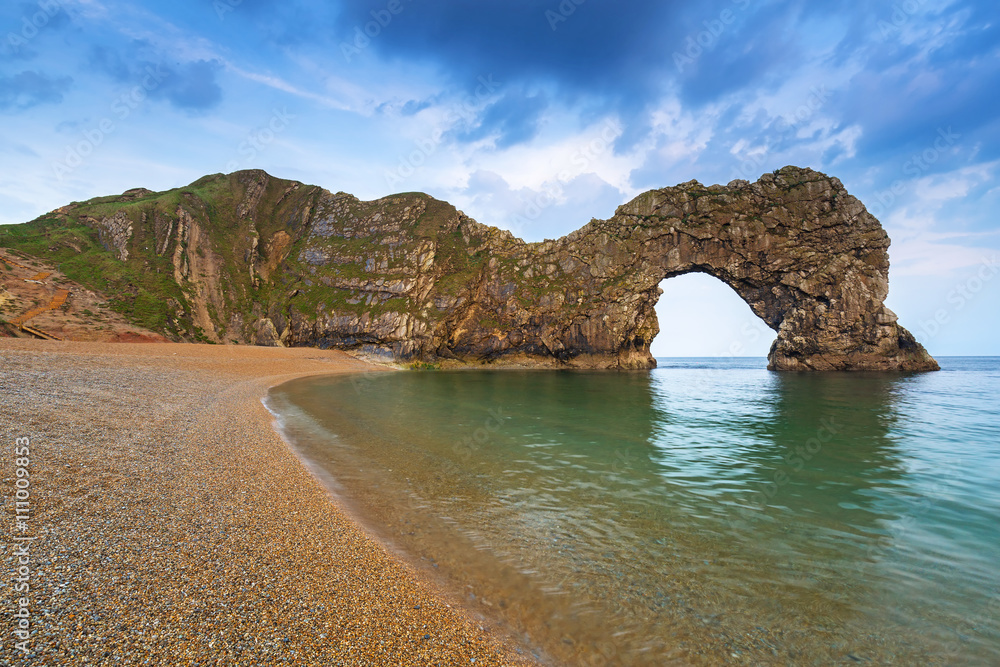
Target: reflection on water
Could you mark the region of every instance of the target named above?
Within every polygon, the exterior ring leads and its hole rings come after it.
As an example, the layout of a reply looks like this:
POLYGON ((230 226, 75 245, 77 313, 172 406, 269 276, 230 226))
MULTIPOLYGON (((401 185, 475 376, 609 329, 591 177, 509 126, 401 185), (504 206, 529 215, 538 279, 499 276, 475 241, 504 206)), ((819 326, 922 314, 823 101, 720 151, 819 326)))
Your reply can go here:
POLYGON ((269 402, 302 455, 327 472, 331 485, 381 537, 442 578, 475 608, 496 619, 546 659, 573 664, 833 664, 837 663, 1000 664, 997 590, 1000 430, 995 398, 1000 379, 996 361, 955 362, 956 370, 927 375, 769 374, 761 361, 672 360, 650 373, 489 371, 381 374, 360 379, 324 378, 295 381, 272 392, 269 402))

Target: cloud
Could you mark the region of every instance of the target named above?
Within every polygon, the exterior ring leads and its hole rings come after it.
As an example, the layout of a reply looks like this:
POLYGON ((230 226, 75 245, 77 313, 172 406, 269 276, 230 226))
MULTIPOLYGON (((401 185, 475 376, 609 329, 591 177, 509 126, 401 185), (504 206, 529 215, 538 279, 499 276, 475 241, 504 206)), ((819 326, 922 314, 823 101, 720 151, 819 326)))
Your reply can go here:
POLYGON ((324 94, 319 94, 299 88, 279 77, 248 71, 229 63, 227 69, 237 75, 248 80, 291 95, 316 102, 325 107, 340 110, 348 110, 352 108, 349 103, 324 94))
MULTIPOLYGON (((125 58, 119 50, 100 45, 94 45, 88 54, 87 63, 90 68, 108 75, 118 82, 127 82, 134 76, 133 67, 125 58)), ((133 42, 130 46, 130 50, 135 53, 146 45, 140 42, 133 42)))
MULTIPOLYGON (((836 15, 839 3, 823 3, 823 10, 800 2, 776 6, 741 0, 712 0, 702 3, 669 2, 646 0, 619 4, 574 1, 484 0, 471 4, 465 0, 442 0, 430 6, 402 0, 402 11, 383 26, 376 20, 386 9, 385 0, 368 0, 347 3, 335 25, 336 39, 349 41, 370 24, 372 36, 365 48, 388 61, 418 61, 438 66, 453 86, 462 87, 481 76, 492 75, 520 90, 547 90, 550 103, 575 108, 585 123, 591 118, 615 114, 624 121, 616 150, 627 153, 650 135, 650 117, 664 98, 678 93, 687 106, 703 106, 729 94, 781 81, 784 72, 800 67, 809 43, 816 40, 796 34, 796 21, 836 15), (678 67, 677 54, 684 58, 693 43, 691 67, 678 67)), ((532 139, 532 131, 509 133, 510 143, 532 139)), ((535 120, 526 115, 524 130, 535 120)))
POLYGON ((499 100, 488 105, 482 113, 477 126, 467 131, 458 133, 456 137, 461 141, 474 142, 493 137, 496 147, 500 149, 507 148, 517 144, 529 141, 537 135, 542 114, 548 107, 548 99, 543 93, 527 94, 522 91, 506 92, 499 100))
POLYGON ((958 269, 975 265, 981 261, 986 248, 996 245, 998 231, 991 212, 996 207, 995 193, 991 190, 1000 161, 981 163, 949 172, 927 176, 915 181, 906 201, 892 212, 884 221, 893 238, 891 253, 894 275, 946 275, 958 269))
POLYGON ((918 237, 895 242, 890 250, 893 267, 892 276, 949 276, 958 271, 979 265, 992 254, 997 254, 983 247, 944 243, 937 239, 918 237))
POLYGON ((9 141, 4 139, 0 139, 0 153, 13 154, 23 157, 36 158, 40 157, 39 153, 31 147, 25 144, 16 142, 9 141))
POLYGON ((58 31, 72 23, 62 3, 54 1, 31 3, 24 2, 4 4, 0 10, 0 25, 4 26, 0 33, 0 53, 14 60, 30 60, 39 56, 36 39, 41 35, 58 31))
POLYGON ((430 107, 432 103, 427 100, 423 101, 409 100, 400 108, 400 113, 404 116, 412 116, 430 107))
POLYGON ((19 111, 31 108, 42 104, 57 104, 62 102, 64 93, 68 90, 73 80, 69 77, 51 77, 32 70, 28 70, 9 77, 0 76, 0 110, 8 110, 19 111))
POLYGON ((786 5, 756 7, 752 9, 749 3, 735 2, 716 10, 714 14, 706 7, 705 18, 695 25, 673 51, 672 58, 680 79, 681 96, 688 105, 703 106, 731 93, 756 87, 777 85, 785 77, 775 76, 778 72, 790 70, 803 60, 804 48, 799 43, 801 35, 793 26, 800 17, 798 12, 786 5))
POLYGON ((195 62, 185 64, 170 72, 163 86, 155 92, 162 91, 163 96, 178 108, 190 110, 205 110, 215 106, 222 100, 222 90, 216 80, 216 74, 222 67, 218 61, 200 60, 195 62))
POLYGON ((146 79, 151 72, 155 73, 156 86, 147 89, 151 98, 165 99, 177 108, 189 111, 204 111, 215 107, 222 99, 222 89, 216 80, 218 72, 223 69, 223 64, 217 59, 202 59, 169 65, 150 43, 144 40, 134 40, 121 50, 98 45, 91 48, 88 59, 90 67, 109 76, 119 83, 136 84, 146 79))
MULTIPOLYGON (((1000 28, 994 16, 990 19, 983 15, 987 3, 953 2, 926 15, 908 17, 900 27, 856 46, 854 57, 864 59, 865 67, 846 86, 839 100, 839 116, 844 123, 864 126, 865 134, 858 148, 871 159, 925 148, 926 142, 934 140, 939 129, 951 127, 964 136, 983 130, 996 137, 995 90, 1000 89, 1000 28)), ((986 149, 990 158, 1000 157, 1000 147, 994 138, 986 149)))
MULTIPOLYGON (((587 103, 594 115, 604 115, 609 109, 642 110, 660 96, 667 82, 663 75, 671 64, 663 26, 673 27, 673 16, 684 10, 685 4, 644 1, 614 5, 595 3, 554 2, 484 0, 472 4, 462 0, 443 0, 431 6, 403 1, 403 10, 371 39, 369 50, 388 60, 418 61, 441 66, 444 76, 459 89, 490 75, 522 91, 550 89, 550 101, 564 104, 587 103), (561 18, 553 24, 551 11, 561 18)), ((534 135, 531 130, 544 99, 524 92, 510 93, 506 108, 501 101, 495 112, 498 127, 508 128, 500 142, 528 141, 534 135), (517 120, 509 106, 525 101, 533 108, 517 120)), ((346 4, 334 28, 338 40, 349 40, 385 9, 385 0, 368 0, 346 4)))
POLYGON ((478 170, 470 176, 467 187, 455 199, 458 206, 473 208, 478 211, 482 222, 509 230, 528 242, 551 238, 558 238, 579 228, 596 216, 610 217, 618 206, 626 202, 626 195, 593 173, 582 174, 564 182, 552 181, 537 187, 513 187, 501 175, 485 170, 478 170))
MULTIPOLYGON (((483 0, 474 4, 461 0, 442 0, 430 6, 403 0, 403 10, 372 39, 371 48, 389 56, 414 57, 449 63, 457 80, 462 81, 490 74, 519 80, 553 78, 581 87, 613 83, 619 75, 632 71, 625 81, 635 80, 635 52, 663 53, 662 39, 655 39, 655 24, 664 25, 663 19, 673 15, 675 4, 643 0, 623 5, 582 4, 553 29, 545 13, 559 8, 559 2, 548 3, 526 0, 483 0)), ((339 38, 350 39, 358 27, 363 27, 386 9, 385 0, 364 0, 345 4, 337 23, 339 38)))

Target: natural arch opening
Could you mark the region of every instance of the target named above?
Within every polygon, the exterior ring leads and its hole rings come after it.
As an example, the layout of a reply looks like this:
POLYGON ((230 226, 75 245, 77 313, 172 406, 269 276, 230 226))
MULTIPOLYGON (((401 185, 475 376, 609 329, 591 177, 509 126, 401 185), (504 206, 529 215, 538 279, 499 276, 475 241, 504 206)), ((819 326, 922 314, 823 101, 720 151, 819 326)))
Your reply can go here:
POLYGON ((732 288, 719 279, 704 273, 689 273, 660 281, 663 292, 655 306, 660 331, 651 343, 650 351, 654 357, 766 357, 776 334, 767 325, 732 288))

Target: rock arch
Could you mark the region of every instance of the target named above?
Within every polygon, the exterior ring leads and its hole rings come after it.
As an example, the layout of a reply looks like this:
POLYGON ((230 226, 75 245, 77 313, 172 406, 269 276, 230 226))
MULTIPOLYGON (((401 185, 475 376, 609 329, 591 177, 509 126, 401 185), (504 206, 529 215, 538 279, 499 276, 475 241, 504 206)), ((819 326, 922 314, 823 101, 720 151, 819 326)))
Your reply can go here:
POLYGON ((646 368, 656 365, 648 349, 659 328, 654 309, 662 279, 693 272, 705 272, 728 284, 777 335, 768 358, 772 370, 937 370, 937 364, 883 303, 888 291, 888 235, 859 201, 848 194, 839 180, 811 170, 787 167, 751 183, 737 180, 726 186, 704 186, 695 181, 646 193, 619 208, 610 220, 595 220, 560 240, 511 248, 514 261, 503 264, 492 261, 459 326, 444 326, 440 349, 444 356, 515 359, 519 356, 553 356, 572 366, 646 368), (468 316, 468 310, 497 315, 488 328, 468 324, 489 319, 468 316), (541 279, 545 284, 540 293, 531 286, 541 279))

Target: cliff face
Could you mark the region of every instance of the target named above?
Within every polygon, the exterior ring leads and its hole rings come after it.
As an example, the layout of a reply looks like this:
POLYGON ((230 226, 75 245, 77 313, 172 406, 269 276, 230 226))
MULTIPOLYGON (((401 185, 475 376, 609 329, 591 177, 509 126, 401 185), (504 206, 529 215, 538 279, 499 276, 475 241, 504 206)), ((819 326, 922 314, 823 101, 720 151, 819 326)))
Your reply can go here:
POLYGON ((481 225, 445 203, 419 193, 398 194, 371 202, 251 171, 206 177, 187 187, 163 193, 138 190, 64 207, 27 225, 0 228, 0 244, 61 262, 66 275, 109 295, 112 305, 138 322, 174 339, 343 348, 398 361, 444 361, 544 364, 607 368, 648 368, 655 365, 648 348, 658 330, 654 307, 662 279, 694 271, 709 273, 731 286, 778 335, 768 359, 777 370, 933 370, 937 364, 882 304, 888 291, 888 237, 876 219, 834 179, 813 171, 789 167, 750 182, 708 187, 692 182, 646 193, 620 208, 610 220, 595 220, 560 240, 528 244, 499 229, 481 225))

